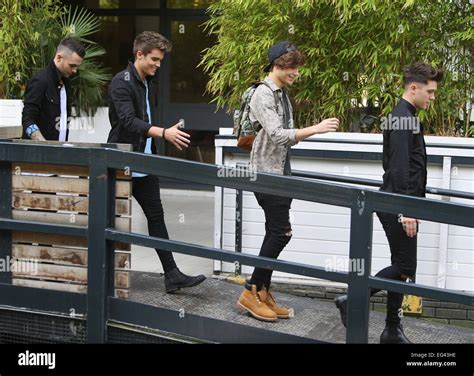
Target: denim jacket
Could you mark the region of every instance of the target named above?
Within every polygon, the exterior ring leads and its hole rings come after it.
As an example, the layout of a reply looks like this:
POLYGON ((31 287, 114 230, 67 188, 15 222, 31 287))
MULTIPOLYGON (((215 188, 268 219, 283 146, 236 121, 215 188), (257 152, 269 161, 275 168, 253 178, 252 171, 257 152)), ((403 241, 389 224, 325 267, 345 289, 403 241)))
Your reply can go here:
POLYGON ((282 98, 283 92, 268 76, 264 81, 269 85, 272 91, 265 85, 258 86, 250 101, 250 112, 249 117, 252 122, 258 122, 262 128, 258 133, 255 139, 250 156, 250 167, 252 171, 268 172, 283 175, 286 161, 289 156, 288 149, 297 143, 296 138, 297 129, 293 129, 293 123, 292 106, 288 99, 290 118, 287 128, 284 123, 284 110, 282 98), (277 107, 273 92, 276 91, 280 100, 277 107))

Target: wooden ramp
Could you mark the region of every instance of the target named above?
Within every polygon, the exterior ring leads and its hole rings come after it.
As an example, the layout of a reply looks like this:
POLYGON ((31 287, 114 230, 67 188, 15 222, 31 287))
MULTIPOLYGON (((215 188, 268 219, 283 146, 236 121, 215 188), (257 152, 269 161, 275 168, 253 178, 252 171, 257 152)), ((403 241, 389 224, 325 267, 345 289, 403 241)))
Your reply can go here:
MULTIPOLYGON (((215 337, 221 338, 218 342, 234 343, 239 342, 239 335, 238 330, 232 330, 232 324, 239 327, 243 325, 258 330, 264 330, 300 337, 302 342, 309 340, 328 343, 345 343, 346 331, 341 322, 339 312, 334 304, 314 298, 297 296, 284 293, 273 293, 280 304, 294 308, 294 317, 290 319, 281 319, 276 322, 262 322, 251 317, 244 311, 237 306, 237 301, 242 290, 242 286, 217 279, 209 278, 201 284, 192 288, 183 289, 173 294, 166 294, 164 288, 164 278, 162 274, 143 272, 131 271, 132 286, 129 301, 155 306, 173 311, 177 317, 181 317, 180 334, 185 334, 182 328, 186 327, 186 317, 193 315, 227 323, 229 326, 225 333, 216 333, 215 337)), ((451 325, 410 317, 404 317, 403 322, 405 333, 415 343, 474 343, 474 329, 451 325)), ((379 343, 379 337, 385 326, 385 313, 370 310, 369 333, 369 343, 379 343)), ((156 322, 161 322, 158 316, 156 322)))

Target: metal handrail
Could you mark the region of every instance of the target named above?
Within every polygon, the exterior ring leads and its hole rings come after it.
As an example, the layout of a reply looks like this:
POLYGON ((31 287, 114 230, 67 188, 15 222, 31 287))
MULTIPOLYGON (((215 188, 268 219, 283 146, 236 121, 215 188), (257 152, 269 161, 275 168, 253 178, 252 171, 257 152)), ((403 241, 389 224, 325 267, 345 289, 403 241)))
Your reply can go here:
MULTIPOLYGON (((350 177, 338 175, 312 172, 297 170, 292 170, 292 175, 295 176, 323 180, 328 180, 334 182, 338 182, 345 183, 368 186, 380 187, 382 184, 382 182, 378 180, 361 178, 350 177)), ((460 191, 434 187, 429 187, 425 188, 427 193, 449 197, 453 197, 467 199, 474 199, 474 193, 460 191)))
MULTIPOLYGON (((89 342, 104 342, 107 337, 107 322, 135 304, 139 311, 140 304, 132 302, 122 303, 114 297, 114 242, 118 241, 224 261, 236 261, 242 264, 348 283, 348 325, 346 337, 347 342, 368 342, 368 289, 382 284, 384 288, 409 293, 416 291, 420 295, 466 304, 474 304, 474 295, 388 280, 382 280, 370 276, 372 253, 372 212, 402 213, 407 216, 474 228, 474 206, 387 193, 334 183, 323 182, 295 176, 291 177, 258 172, 255 182, 235 175, 232 168, 151 155, 101 148, 81 148, 0 142, 0 256, 11 255, 11 231, 20 227, 24 231, 70 234, 76 232, 88 237, 88 287, 86 299, 73 293, 53 291, 40 291, 36 289, 11 285, 11 276, 4 272, 0 277, 0 305, 10 305, 14 302, 22 307, 66 309, 65 302, 77 304, 79 311, 87 313, 87 338, 89 342), (322 268, 281 260, 265 258, 194 245, 137 234, 120 232, 114 228, 115 188, 115 169, 141 172, 211 185, 271 194, 351 208, 350 258, 364 261, 364 273, 327 271, 322 268), (89 167, 89 216, 87 229, 74 230, 69 226, 11 220, 11 180, 12 162, 63 164, 89 167)), ((149 314, 136 311, 136 321, 150 324, 149 314)))

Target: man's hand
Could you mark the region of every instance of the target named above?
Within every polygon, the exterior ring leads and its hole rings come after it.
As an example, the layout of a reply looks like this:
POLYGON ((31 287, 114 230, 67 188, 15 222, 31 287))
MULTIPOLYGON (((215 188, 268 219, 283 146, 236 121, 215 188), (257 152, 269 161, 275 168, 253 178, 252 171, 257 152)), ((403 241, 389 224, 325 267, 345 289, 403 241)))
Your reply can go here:
POLYGON ((406 233, 408 237, 414 237, 417 233, 418 229, 418 225, 420 222, 420 220, 412 218, 405 217, 401 217, 401 222, 403 229, 406 233))
POLYGON ((340 121, 336 118, 330 118, 324 120, 317 124, 304 128, 298 129, 295 137, 297 142, 298 142, 316 134, 326 133, 329 132, 333 132, 337 130, 340 121))
POLYGON ((316 129, 316 133, 318 134, 336 131, 339 125, 339 120, 336 118, 327 118, 329 119, 325 119, 318 124, 314 125, 316 129))
POLYGON ((181 127, 181 122, 178 122, 178 123, 171 127, 166 129, 164 136, 165 140, 170 142, 171 143, 177 148, 181 150, 188 147, 190 142, 189 137, 190 139, 190 135, 178 129, 181 127))
POLYGON ((46 141, 46 140, 42 134, 39 130, 31 134, 31 140, 38 141, 46 141))

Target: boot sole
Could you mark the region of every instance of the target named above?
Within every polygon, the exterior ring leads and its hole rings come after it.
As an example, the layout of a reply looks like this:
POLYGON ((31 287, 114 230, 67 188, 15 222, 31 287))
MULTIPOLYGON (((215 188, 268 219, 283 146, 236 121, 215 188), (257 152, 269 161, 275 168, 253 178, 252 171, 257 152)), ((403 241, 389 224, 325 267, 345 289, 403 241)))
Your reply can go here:
POLYGON ((290 316, 290 314, 286 315, 279 315, 274 311, 277 316, 278 319, 289 319, 293 316, 290 316))
POLYGON ((255 318, 259 320, 269 322, 273 322, 277 321, 277 318, 266 318, 262 316, 260 316, 251 311, 251 310, 239 302, 238 301, 238 305, 243 309, 249 313, 255 318))
POLYGON ((196 286, 200 284, 206 280, 206 278, 199 280, 196 282, 191 284, 178 286, 173 288, 174 289, 168 289, 167 288, 166 293, 172 293, 178 291, 182 288, 187 288, 196 286))

